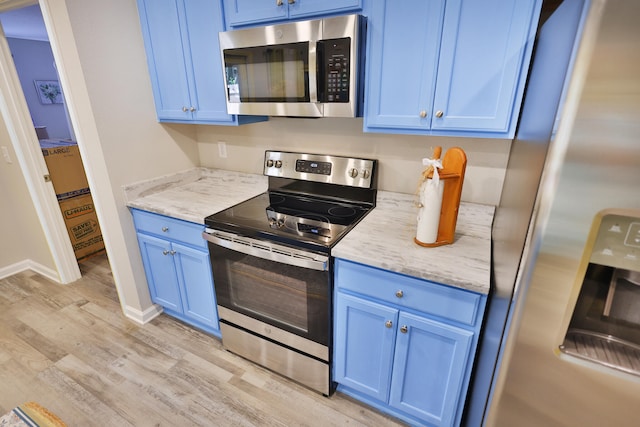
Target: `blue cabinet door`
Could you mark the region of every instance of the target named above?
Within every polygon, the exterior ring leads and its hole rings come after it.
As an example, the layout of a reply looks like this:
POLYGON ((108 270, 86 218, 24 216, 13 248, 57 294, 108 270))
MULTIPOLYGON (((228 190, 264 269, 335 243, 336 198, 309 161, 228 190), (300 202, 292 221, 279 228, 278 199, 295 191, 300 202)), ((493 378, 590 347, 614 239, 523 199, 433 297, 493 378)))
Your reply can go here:
POLYGON ((265 116, 238 116, 228 114, 226 108, 226 92, 219 46, 218 32, 225 30, 220 2, 208 0, 137 0, 148 65, 158 120, 164 122, 196 123, 226 125, 235 125, 267 120, 265 116))
POLYGON ((398 310, 360 298, 338 292, 335 310, 335 322, 336 328, 334 348, 334 371, 335 381, 384 402, 388 399, 395 339, 398 310))
POLYGON ((182 39, 182 29, 180 24, 182 4, 182 0, 138 0, 138 6, 153 92, 156 111, 159 120, 190 120, 192 115, 189 109, 191 102, 189 94, 190 90, 187 75, 187 67, 191 67, 185 63, 182 39))
POLYGON ((182 304, 173 255, 171 257, 171 244, 165 240, 142 234, 138 234, 138 240, 152 301, 166 308, 175 312, 182 312, 182 304))
POLYGON ((288 4, 287 0, 281 0, 279 3, 278 0, 224 0, 224 9, 227 27, 248 25, 270 21, 281 20, 287 19, 288 15, 288 4))
POLYGON ((480 2, 466 0, 459 4, 448 0, 444 23, 433 111, 442 111, 442 116, 432 118, 432 130, 478 131, 502 134, 512 137, 519 111, 541 3, 537 1, 489 0, 480 2))
POLYGON ((226 92, 223 77, 222 60, 220 54, 218 32, 224 29, 223 19, 219 1, 205 0, 188 0, 183 3, 183 8, 185 27, 187 31, 186 39, 187 43, 184 47, 185 55, 191 68, 187 74, 190 80, 190 107, 194 108, 192 119, 201 122, 232 123, 237 117, 227 114, 226 103, 226 92))
POLYGON ((171 244, 175 252, 174 257, 178 274, 178 279, 182 293, 182 305, 184 316, 207 327, 217 330, 219 329, 215 295, 213 284, 212 272, 208 253, 175 243, 171 244))
POLYGON ((407 133, 433 135, 512 138, 515 132, 541 7, 542 0, 493 0, 482 2, 467 0, 406 0, 402 2, 380 0, 373 3, 369 20, 364 130, 372 132, 407 133))
POLYGON ((330 1, 324 0, 295 0, 294 2, 289 4, 289 14, 290 18, 312 17, 313 16, 333 14, 340 14, 362 10, 362 0, 334 0, 330 1))
MULTIPOLYGON (((445 4, 444 0, 404 0, 400 2, 384 1, 380 0, 373 3, 368 26, 367 64, 364 128, 369 131, 386 130, 411 130, 425 131, 430 128, 431 110, 435 87, 440 42, 445 4)), ((461 0, 447 1, 447 5, 455 3, 461 0)))
POLYGON ((324 0, 224 0, 224 6, 227 25, 231 27, 261 24, 269 22, 285 21, 291 19, 312 18, 316 16, 348 13, 362 10, 362 0, 334 0, 330 1, 324 0))
POLYGON ((466 373, 469 367, 474 332, 461 329, 425 318, 402 312, 398 320, 398 328, 400 332, 397 339, 390 396, 390 405, 436 426, 446 426, 459 425, 462 409, 461 400, 467 384, 466 373))

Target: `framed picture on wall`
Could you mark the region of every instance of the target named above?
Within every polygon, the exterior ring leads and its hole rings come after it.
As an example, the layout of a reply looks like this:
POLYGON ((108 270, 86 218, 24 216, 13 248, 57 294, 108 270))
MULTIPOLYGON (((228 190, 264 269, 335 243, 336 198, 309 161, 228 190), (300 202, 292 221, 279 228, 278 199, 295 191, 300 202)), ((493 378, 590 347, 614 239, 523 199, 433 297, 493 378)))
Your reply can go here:
POLYGON ((62 91, 59 82, 56 80, 34 80, 35 87, 41 104, 62 104, 63 100, 62 91))

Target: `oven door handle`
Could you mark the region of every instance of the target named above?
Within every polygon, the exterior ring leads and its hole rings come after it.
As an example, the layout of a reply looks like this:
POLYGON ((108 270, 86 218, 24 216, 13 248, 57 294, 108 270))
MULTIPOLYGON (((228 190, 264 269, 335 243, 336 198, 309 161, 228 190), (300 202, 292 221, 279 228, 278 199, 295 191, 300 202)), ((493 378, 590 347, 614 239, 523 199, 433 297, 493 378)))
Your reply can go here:
POLYGON ((328 271, 329 267, 329 257, 287 247, 264 241, 260 241, 235 235, 230 233, 221 233, 213 231, 213 234, 209 232, 203 232, 202 235, 205 240, 213 244, 232 250, 249 255, 289 265, 321 271, 328 271))

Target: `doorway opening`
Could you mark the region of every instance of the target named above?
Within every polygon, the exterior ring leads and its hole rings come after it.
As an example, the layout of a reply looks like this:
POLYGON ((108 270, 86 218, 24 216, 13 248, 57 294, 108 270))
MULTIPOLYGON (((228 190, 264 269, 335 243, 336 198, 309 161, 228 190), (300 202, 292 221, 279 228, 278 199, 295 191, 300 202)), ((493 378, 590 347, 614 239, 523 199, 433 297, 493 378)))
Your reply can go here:
POLYGON ((39 4, 0 13, 0 19, 35 131, 48 171, 45 179, 51 180, 62 215, 67 234, 77 261, 81 261, 98 254, 105 252, 102 234, 65 100, 39 4))

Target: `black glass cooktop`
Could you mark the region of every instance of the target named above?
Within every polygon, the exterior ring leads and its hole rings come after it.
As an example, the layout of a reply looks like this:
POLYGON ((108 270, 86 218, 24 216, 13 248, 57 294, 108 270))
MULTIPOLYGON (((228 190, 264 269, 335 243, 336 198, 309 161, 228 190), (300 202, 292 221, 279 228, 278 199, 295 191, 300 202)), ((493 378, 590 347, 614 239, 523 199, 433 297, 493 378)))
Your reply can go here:
POLYGON ((262 237, 298 246, 306 244, 329 247, 334 244, 371 209, 369 205, 322 199, 317 197, 273 191, 269 191, 218 213, 211 215, 205 219, 206 227, 241 234, 251 237, 262 237))

